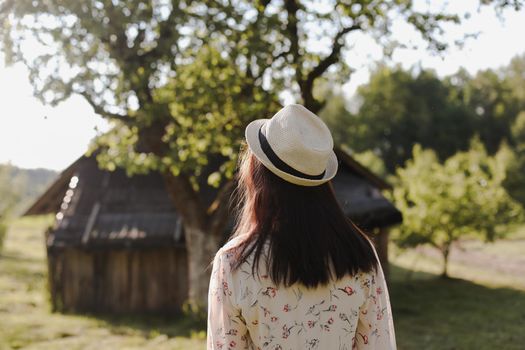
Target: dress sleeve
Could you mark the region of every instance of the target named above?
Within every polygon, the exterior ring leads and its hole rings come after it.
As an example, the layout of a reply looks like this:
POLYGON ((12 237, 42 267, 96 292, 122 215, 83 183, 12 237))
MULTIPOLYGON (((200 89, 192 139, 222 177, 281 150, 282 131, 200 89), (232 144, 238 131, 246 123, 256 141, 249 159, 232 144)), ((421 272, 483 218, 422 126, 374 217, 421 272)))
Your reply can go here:
POLYGON ((378 263, 377 270, 363 275, 362 285, 365 292, 365 300, 359 311, 359 319, 356 331, 354 349, 360 349, 391 350, 396 348, 395 335, 389 295, 383 271, 380 264, 378 263))
POLYGON ((242 317, 240 309, 234 306, 233 299, 234 301, 234 293, 230 266, 225 256, 226 253, 219 251, 214 260, 209 289, 208 302, 207 350, 213 350, 248 349, 250 339, 244 318, 242 317))

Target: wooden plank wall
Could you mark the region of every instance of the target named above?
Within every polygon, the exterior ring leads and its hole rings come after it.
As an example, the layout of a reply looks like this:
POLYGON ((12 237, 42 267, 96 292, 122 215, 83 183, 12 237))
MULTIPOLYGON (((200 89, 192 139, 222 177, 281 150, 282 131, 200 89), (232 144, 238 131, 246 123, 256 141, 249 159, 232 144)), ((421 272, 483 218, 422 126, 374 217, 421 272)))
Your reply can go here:
MULTIPOLYGON (((171 313, 180 311, 182 304, 187 300, 188 284, 186 250, 182 248, 168 248, 145 250, 109 250, 89 251, 72 248, 48 250, 49 287, 53 311, 70 312, 138 313, 150 312, 157 313, 171 313)), ((375 237, 378 254, 387 279, 389 275, 388 258, 388 229, 382 229, 375 237)))
POLYGON ((179 311, 183 303, 187 298, 188 285, 186 253, 184 248, 167 248, 147 250, 110 250, 88 251, 71 248, 48 250, 49 278, 49 287, 54 310, 65 312, 144 313, 142 312, 170 313, 179 311))

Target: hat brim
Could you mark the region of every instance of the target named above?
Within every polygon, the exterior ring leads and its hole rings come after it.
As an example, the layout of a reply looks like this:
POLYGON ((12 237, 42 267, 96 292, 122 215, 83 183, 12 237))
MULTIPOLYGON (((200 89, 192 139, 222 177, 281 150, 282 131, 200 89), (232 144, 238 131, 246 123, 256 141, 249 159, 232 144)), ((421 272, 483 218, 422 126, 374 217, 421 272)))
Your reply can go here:
POLYGON ((317 186, 329 181, 336 175, 338 167, 338 161, 334 151, 331 152, 323 178, 314 180, 299 177, 292 175, 277 168, 273 164, 264 153, 261 147, 258 134, 259 130, 269 119, 259 119, 251 122, 245 129, 245 135, 246 141, 251 151, 260 162, 273 173, 288 182, 302 186, 317 186))

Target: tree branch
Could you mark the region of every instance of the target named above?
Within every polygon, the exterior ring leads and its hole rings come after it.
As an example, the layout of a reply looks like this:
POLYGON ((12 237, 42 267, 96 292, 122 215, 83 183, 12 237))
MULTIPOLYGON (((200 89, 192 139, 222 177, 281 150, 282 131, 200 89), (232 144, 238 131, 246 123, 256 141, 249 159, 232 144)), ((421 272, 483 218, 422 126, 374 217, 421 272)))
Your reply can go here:
POLYGON ((345 34, 349 33, 349 32, 361 29, 360 25, 356 25, 342 29, 334 38, 334 44, 331 53, 326 57, 322 60, 319 63, 308 75, 306 81, 312 81, 323 74, 329 66, 337 62, 339 58, 340 51, 344 45, 341 41, 345 34))
POLYGON ((295 71, 296 78, 300 86, 303 79, 302 68, 300 60, 299 47, 299 36, 297 22, 297 11, 299 10, 299 6, 296 0, 286 0, 285 3, 285 8, 287 12, 287 20, 286 31, 288 34, 290 42, 290 49, 287 51, 293 55, 293 64, 295 71))
POLYGON ((349 27, 346 27, 339 31, 335 37, 331 53, 320 61, 317 66, 310 71, 304 81, 300 82, 301 94, 306 107, 310 109, 314 112, 318 112, 322 108, 322 104, 314 99, 313 94, 313 87, 314 81, 324 73, 330 66, 338 61, 341 50, 344 45, 343 39, 346 34, 352 31, 360 30, 361 26, 359 24, 355 24, 349 27))
POLYGON ((178 3, 176 1, 172 1, 172 8, 170 13, 166 19, 158 24, 159 39, 157 41, 157 45, 152 49, 138 56, 144 62, 153 62, 159 59, 164 55, 167 55, 171 53, 170 50, 173 44, 177 45, 177 42, 180 36, 175 35, 176 27, 176 17, 180 12, 179 8, 177 7, 178 3), (166 41, 166 38, 176 38, 173 40, 166 41))
POLYGON ((261 8, 264 9, 267 7, 267 6, 271 1, 272 0, 260 0, 262 1, 258 1, 259 6, 263 7, 261 8))
POLYGON ((208 208, 207 213, 210 218, 208 227, 211 234, 222 234, 225 226, 229 218, 230 210, 230 199, 234 189, 236 185, 236 180, 229 180, 228 182, 224 183, 217 194, 215 199, 208 208))
POLYGON ((105 118, 110 119, 117 120, 121 121, 125 123, 130 123, 130 117, 126 115, 122 115, 108 112, 102 107, 94 102, 92 98, 86 91, 82 92, 77 92, 75 93, 79 94, 84 97, 86 101, 90 104, 96 114, 98 114, 105 118))

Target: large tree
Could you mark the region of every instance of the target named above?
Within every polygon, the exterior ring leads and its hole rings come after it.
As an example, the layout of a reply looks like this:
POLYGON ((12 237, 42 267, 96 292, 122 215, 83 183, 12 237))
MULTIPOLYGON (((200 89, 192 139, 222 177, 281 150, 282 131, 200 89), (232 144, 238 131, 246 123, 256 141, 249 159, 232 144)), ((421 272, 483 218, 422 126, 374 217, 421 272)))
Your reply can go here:
POLYGON ((514 148, 506 146, 505 149, 504 158, 506 162, 509 174, 505 180, 504 185, 511 196, 520 203, 525 209, 525 111, 522 111, 518 116, 512 128, 514 148))
POLYGON ((434 72, 422 70, 416 73, 398 68, 381 67, 372 75, 369 83, 360 87, 358 93, 361 104, 358 112, 352 116, 353 126, 348 129, 349 146, 356 151, 374 150, 380 155, 389 171, 393 173, 397 166, 402 166, 405 161, 410 158, 413 145, 419 142, 423 147, 435 150, 440 159, 445 159, 458 151, 468 148, 468 141, 474 134, 474 126, 468 109, 456 98, 452 97, 452 89, 436 76, 434 72))
MULTIPOLYGON (((105 151, 98 158, 109 168, 124 166, 132 173, 156 170, 163 174, 176 208, 183 217, 188 251, 190 284, 189 297, 194 304, 205 304, 208 281, 206 269, 219 244, 227 219, 232 174, 244 125, 255 117, 269 117, 277 108, 277 95, 285 89, 292 92, 311 110, 318 111, 323 103, 313 96, 314 83, 329 69, 340 69, 345 65, 340 59, 347 38, 357 31, 371 35, 385 46, 391 43, 392 18, 407 22, 426 41, 431 50, 444 50, 447 46, 442 40, 443 23, 459 23, 459 15, 422 11, 409 0, 386 1, 358 0, 349 1, 265 0, 248 1, 104 0, 2 0, 0 4, 0 35, 7 62, 21 61, 29 68, 36 95, 47 103, 56 104, 74 94, 82 95, 99 115, 115 122, 116 127, 100 141, 105 151), (213 202, 202 201, 201 195, 204 176, 216 185, 223 175, 225 179, 213 202)), ((481 0, 480 4, 492 4, 498 8, 523 6, 521 0, 481 0)))
POLYGON ((514 111, 519 110, 510 128, 511 137, 509 141, 510 147, 508 154, 509 155, 508 162, 509 174, 504 184, 511 195, 525 208, 525 53, 512 59, 509 65, 503 68, 501 73, 506 83, 510 88, 512 98, 518 106, 511 110, 514 111))
POLYGON ((455 91, 456 97, 469 112, 470 114, 471 123, 483 142, 489 153, 494 154, 499 148, 502 141, 506 140, 512 143, 511 127, 520 109, 520 104, 515 93, 515 87, 511 85, 506 75, 504 70, 487 70, 478 72, 475 76, 471 77, 463 71, 458 72, 457 74, 449 78, 449 82, 455 91))

